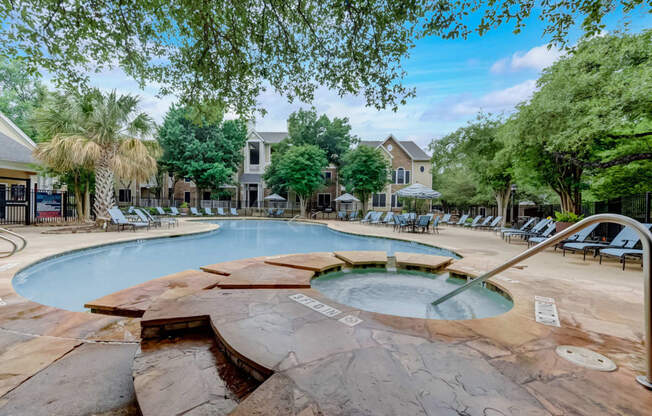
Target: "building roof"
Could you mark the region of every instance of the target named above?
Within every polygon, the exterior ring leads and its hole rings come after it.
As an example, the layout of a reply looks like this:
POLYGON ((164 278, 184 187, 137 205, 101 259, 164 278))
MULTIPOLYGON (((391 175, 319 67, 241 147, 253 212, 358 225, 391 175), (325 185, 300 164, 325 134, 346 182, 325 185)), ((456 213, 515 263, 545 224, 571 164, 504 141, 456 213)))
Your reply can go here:
POLYGON ((0 160, 18 163, 37 163, 32 156, 32 150, 20 143, 1 132, 0 133, 0 160))
POLYGON ((252 173, 244 173, 240 175, 239 182, 241 183, 262 183, 262 174, 252 173))
MULTIPOLYGON (((400 141, 396 140, 404 149, 413 160, 418 161, 430 161, 430 156, 413 141, 400 141)), ((369 141, 361 141, 360 144, 367 146, 376 148, 382 145, 384 141, 367 140, 369 141)))
POLYGON ((257 131, 256 133, 266 142, 271 143, 278 143, 289 136, 287 132, 261 132, 257 131))

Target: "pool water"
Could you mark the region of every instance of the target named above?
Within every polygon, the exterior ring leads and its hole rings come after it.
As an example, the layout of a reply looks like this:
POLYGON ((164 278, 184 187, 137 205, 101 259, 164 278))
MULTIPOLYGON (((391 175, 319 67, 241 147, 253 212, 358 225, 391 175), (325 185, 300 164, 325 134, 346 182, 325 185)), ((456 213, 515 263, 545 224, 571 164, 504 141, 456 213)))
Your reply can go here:
POLYGON ((513 305, 511 300, 499 293, 478 286, 474 287, 435 307, 429 305, 439 297, 457 288, 466 281, 458 278, 450 278, 448 273, 436 274, 406 271, 388 272, 384 270, 373 270, 330 273, 314 279, 311 283, 312 287, 336 302, 364 310, 398 316, 447 320, 483 318, 501 314, 511 309, 513 305))
POLYGON ((149 280, 177 272, 215 263, 258 256, 344 250, 383 250, 390 254, 396 251, 435 254, 456 257, 453 252, 420 244, 387 239, 359 236, 333 231, 322 225, 264 220, 223 220, 214 222, 220 224, 220 229, 202 235, 139 241, 116 244, 75 252, 41 262, 18 273, 13 280, 14 288, 20 295, 39 303, 74 311, 82 311, 84 303, 149 280))

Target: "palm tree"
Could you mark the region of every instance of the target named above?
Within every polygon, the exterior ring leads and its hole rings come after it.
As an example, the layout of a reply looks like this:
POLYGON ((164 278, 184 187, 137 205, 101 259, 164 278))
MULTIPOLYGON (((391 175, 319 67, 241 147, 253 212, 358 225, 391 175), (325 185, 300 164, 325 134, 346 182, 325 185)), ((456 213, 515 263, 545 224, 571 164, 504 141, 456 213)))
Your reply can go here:
POLYGON ((108 211, 115 205, 114 182, 116 177, 140 182, 149 179, 157 170, 156 156, 158 151, 156 141, 141 140, 153 131, 154 123, 148 115, 138 111, 139 98, 131 95, 119 95, 114 91, 105 94, 95 89, 84 95, 70 94, 57 96, 35 115, 35 121, 40 131, 46 137, 53 138, 48 142, 41 144, 35 153, 36 157, 49 164, 65 164, 71 167, 92 167, 95 173, 95 194, 94 211, 99 225, 109 218, 108 211))

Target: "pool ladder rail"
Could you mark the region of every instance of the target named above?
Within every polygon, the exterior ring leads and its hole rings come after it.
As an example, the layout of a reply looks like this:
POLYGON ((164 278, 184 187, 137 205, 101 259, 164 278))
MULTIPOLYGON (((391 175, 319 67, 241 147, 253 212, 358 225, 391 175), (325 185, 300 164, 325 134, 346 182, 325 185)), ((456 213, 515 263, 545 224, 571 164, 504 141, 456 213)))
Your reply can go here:
POLYGON ((12 245, 12 250, 0 252, 0 258, 6 258, 11 256, 16 253, 21 251, 27 246, 27 242, 25 238, 19 234, 11 231, 4 228, 0 228, 0 239, 4 240, 12 245))
POLYGON ((645 352, 646 374, 637 376, 636 380, 645 387, 652 390, 652 256, 652 234, 649 229, 639 222, 626 216, 614 214, 598 214, 589 217, 558 233, 544 241, 516 256, 483 275, 472 280, 432 302, 432 307, 436 306, 474 286, 484 282, 493 276, 542 251, 561 242, 572 235, 588 226, 596 223, 609 222, 631 227, 639 234, 643 250, 644 298, 645 352))
POLYGON ((302 215, 298 214, 296 215, 289 220, 288 222, 292 222, 297 221, 295 220, 301 217, 301 216, 302 215))

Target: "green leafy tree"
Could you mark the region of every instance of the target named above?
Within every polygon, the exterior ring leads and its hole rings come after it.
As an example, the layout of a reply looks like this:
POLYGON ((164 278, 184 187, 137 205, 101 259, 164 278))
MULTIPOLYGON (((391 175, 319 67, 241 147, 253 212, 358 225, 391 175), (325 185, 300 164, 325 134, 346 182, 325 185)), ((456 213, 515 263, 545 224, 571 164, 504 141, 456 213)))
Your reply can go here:
POLYGON ((299 197, 300 205, 300 213, 302 217, 306 217, 306 206, 308 201, 314 192, 324 185, 324 181, 322 171, 328 164, 325 152, 318 147, 313 145, 304 145, 302 146, 292 146, 287 151, 276 153, 272 158, 271 164, 267 166, 266 170, 263 177, 267 185, 276 190, 291 190, 299 197))
POLYGON ((39 140, 37 132, 31 119, 36 109, 40 107, 44 102, 48 93, 47 89, 40 81, 38 76, 29 72, 21 59, 9 59, 0 57, 0 111, 4 114, 31 138, 34 140, 39 140))
POLYGON ((358 141, 357 138, 351 135, 351 128, 347 118, 335 118, 331 120, 324 114, 318 117, 314 108, 309 111, 301 109, 291 114, 288 119, 288 124, 289 142, 294 145, 315 145, 322 149, 326 154, 329 162, 338 165, 341 163, 341 157, 352 145, 358 141))
POLYGON ((242 150, 245 144, 247 133, 245 123, 240 120, 232 120, 224 121, 220 115, 210 118, 203 116, 197 116, 195 108, 173 106, 168 112, 160 129, 157 140, 163 151, 159 164, 161 168, 173 174, 175 178, 190 177, 199 189, 210 189, 219 193, 219 188, 225 185, 234 183, 234 176, 243 158, 242 150))
POLYGON ((156 173, 156 158, 158 148, 153 141, 148 142, 142 139, 152 131, 154 124, 148 115, 138 111, 139 98, 129 95, 119 95, 114 91, 105 94, 95 89, 84 95, 72 94, 61 95, 56 99, 50 101, 35 114, 35 122, 39 131, 51 140, 40 143, 35 157, 56 168, 59 163, 64 163, 72 168, 93 169, 95 174, 95 193, 94 210, 98 224, 101 225, 109 219, 108 210, 115 205, 114 185, 116 177, 120 179, 140 181, 147 180, 156 173))
POLYGON ((340 95, 353 94, 363 96, 367 105, 379 108, 395 108, 415 93, 402 84, 407 72, 401 67, 418 39, 433 35, 448 39, 463 38, 474 32, 481 35, 494 28, 508 24, 518 33, 532 17, 544 20, 544 30, 554 41, 563 43, 569 28, 581 19, 584 31, 589 34, 601 33, 604 17, 617 9, 626 13, 638 8, 646 8, 648 3, 642 0, 576 0, 536 3, 513 0, 461 2, 452 0, 411 2, 371 0, 366 2, 245 0, 227 3, 181 0, 173 2, 160 0, 123 2, 103 0, 24 0, 0 2, 0 56, 24 56, 32 74, 41 68, 53 74, 59 82, 77 85, 87 80, 87 74, 117 64, 142 85, 153 82, 160 83, 162 94, 175 93, 185 101, 223 103, 243 114, 256 106, 256 99, 268 84, 274 91, 283 91, 288 98, 311 102, 317 88, 323 84, 340 95))
POLYGON ((342 168, 340 170, 340 177, 341 181, 346 187, 348 192, 352 192, 363 202, 363 210, 366 211, 369 198, 375 193, 382 191, 389 181, 390 169, 389 163, 379 149, 375 149, 367 146, 359 146, 348 152, 343 158, 342 168))
POLYGON ((508 125, 511 130, 509 143, 516 156, 517 174, 521 180, 548 185, 559 195, 563 212, 580 212, 583 191, 587 189, 586 173, 599 174, 601 170, 638 161, 652 159, 652 123, 652 30, 636 35, 615 34, 584 40, 565 57, 546 69, 537 83, 538 89, 528 103, 520 105, 508 125))

